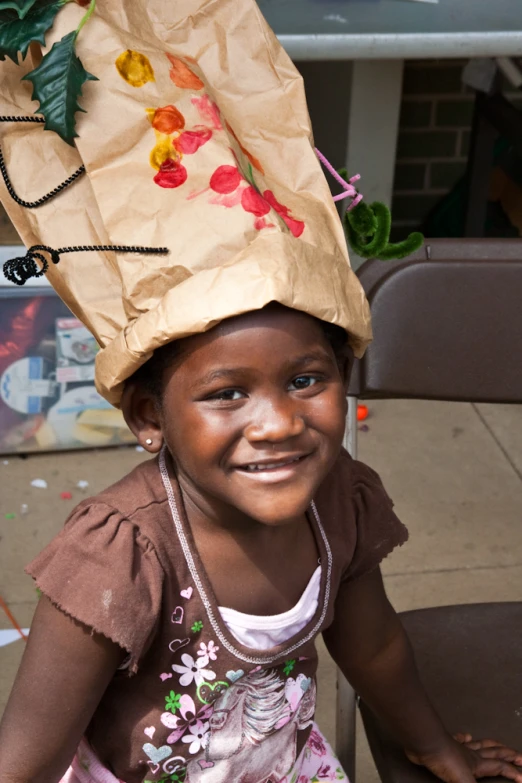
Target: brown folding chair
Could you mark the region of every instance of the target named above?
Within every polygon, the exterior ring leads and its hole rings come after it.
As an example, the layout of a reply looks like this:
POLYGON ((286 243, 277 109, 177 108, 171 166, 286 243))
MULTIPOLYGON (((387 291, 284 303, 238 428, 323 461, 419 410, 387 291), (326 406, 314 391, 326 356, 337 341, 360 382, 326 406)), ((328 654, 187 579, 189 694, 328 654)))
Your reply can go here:
MULTIPOLYGON (((467 240, 434 240, 408 259, 390 262, 368 261, 357 271, 369 300, 373 318, 374 340, 363 359, 355 365, 349 392, 349 422, 347 446, 354 457, 357 452, 357 399, 404 398, 477 402, 522 403, 522 240, 467 240)), ((413 644, 422 680, 437 710, 451 732, 465 729, 475 735, 493 736, 509 745, 519 746, 522 735, 522 602, 441 607, 403 613, 401 617, 413 644)), ((374 760, 383 783, 421 783, 435 780, 429 772, 410 763, 366 705, 359 705, 374 760)), ((343 676, 338 677, 337 750, 348 774, 354 779, 354 697, 343 676)))

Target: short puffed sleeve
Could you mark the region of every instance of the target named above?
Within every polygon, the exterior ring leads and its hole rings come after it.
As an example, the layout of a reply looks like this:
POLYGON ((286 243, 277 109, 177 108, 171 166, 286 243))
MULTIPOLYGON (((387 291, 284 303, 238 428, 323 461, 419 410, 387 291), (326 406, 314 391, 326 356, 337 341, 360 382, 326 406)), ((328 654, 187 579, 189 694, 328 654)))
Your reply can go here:
POLYGON ((344 580, 353 580, 374 570, 396 547, 404 544, 408 538, 408 530, 392 510, 394 505, 387 493, 378 474, 365 464, 350 459, 351 485, 351 494, 356 532, 356 541, 353 556, 343 576, 344 580))
POLYGON ((161 610, 163 572, 152 543, 141 532, 138 527, 114 509, 102 503, 86 501, 74 510, 62 530, 38 557, 27 566, 26 572, 34 578, 39 589, 58 607, 72 617, 113 641, 129 653, 128 667, 131 672, 137 671, 139 662, 147 650, 155 633, 161 610))

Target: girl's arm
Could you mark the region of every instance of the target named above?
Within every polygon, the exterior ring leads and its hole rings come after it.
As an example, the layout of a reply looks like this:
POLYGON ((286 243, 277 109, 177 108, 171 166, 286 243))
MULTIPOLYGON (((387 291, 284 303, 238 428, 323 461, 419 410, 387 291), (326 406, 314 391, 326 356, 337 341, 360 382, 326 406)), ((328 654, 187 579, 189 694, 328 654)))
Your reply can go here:
POLYGON ((117 645, 78 622, 55 607, 46 597, 42 597, 37 607, 26 648, 0 727, 0 783, 57 783, 68 768, 90 720, 108 684, 125 656, 125 652, 117 645))
POLYGON ((439 777, 449 783, 470 783, 476 777, 501 775, 522 783, 522 774, 513 764, 522 764, 522 755, 497 743, 473 743, 469 736, 463 735, 458 742, 446 730, 431 704, 420 682, 409 641, 398 617, 386 596, 380 570, 376 570, 354 581, 343 583, 336 599, 334 624, 324 633, 325 642, 331 655, 359 695, 379 717, 413 762, 426 766, 439 777))

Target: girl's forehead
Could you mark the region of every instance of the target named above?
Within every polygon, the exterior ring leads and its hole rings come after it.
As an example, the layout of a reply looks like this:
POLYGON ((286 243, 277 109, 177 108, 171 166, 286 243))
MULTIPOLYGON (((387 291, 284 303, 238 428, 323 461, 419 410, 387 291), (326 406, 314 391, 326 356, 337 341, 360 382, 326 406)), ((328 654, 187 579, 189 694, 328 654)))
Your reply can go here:
POLYGON ((249 312, 222 322, 207 332, 191 336, 178 342, 175 360, 171 367, 178 380, 203 373, 218 367, 247 367, 260 372, 271 367, 272 371, 310 353, 313 349, 326 356, 331 354, 331 349, 320 322, 313 317, 301 312, 280 306, 249 312))

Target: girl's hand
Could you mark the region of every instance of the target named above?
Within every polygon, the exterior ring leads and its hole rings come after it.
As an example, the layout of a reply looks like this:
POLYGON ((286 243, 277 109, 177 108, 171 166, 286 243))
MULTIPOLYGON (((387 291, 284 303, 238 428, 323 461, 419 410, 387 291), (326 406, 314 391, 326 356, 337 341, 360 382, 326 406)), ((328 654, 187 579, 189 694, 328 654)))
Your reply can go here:
POLYGON ((474 740, 470 734, 457 734, 451 744, 441 752, 425 756, 421 756, 407 751, 406 754, 413 763, 424 766, 446 783, 472 783, 474 779, 486 777, 503 777, 518 783, 522 783, 522 770, 516 767, 522 767, 522 754, 505 746, 501 743, 493 740, 474 740))

